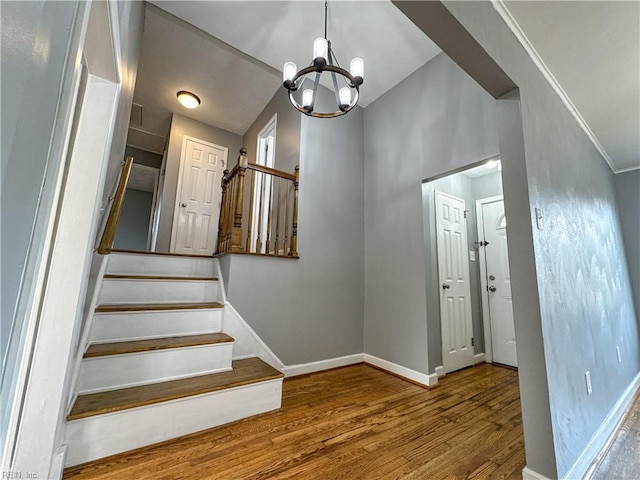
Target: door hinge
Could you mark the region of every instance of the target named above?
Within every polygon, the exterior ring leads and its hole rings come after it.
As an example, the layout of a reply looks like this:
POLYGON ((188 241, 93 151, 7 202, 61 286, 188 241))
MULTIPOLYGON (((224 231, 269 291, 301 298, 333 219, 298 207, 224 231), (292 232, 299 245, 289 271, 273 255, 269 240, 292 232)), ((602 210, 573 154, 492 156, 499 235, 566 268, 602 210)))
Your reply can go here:
POLYGON ((465 210, 463 211, 464 219, 467 219, 469 210, 465 210))
POLYGON ((471 341, 471 346, 475 346, 475 340, 472 336, 471 341))

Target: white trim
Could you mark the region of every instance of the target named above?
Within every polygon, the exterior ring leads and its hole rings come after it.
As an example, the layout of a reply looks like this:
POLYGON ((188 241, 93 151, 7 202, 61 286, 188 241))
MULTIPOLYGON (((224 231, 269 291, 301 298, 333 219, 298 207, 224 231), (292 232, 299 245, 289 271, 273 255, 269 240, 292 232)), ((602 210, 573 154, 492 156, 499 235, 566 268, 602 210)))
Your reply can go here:
POLYGON ((362 363, 365 361, 365 354, 361 353, 340 357, 295 365, 285 366, 282 370, 287 378, 321 371, 344 366, 362 363))
POLYGON ((432 386, 438 384, 438 377, 435 373, 431 374, 425 374, 380 358, 368 354, 364 354, 364 361, 367 363, 420 384, 426 386, 432 386))
POLYGON ((614 165, 611 159, 599 141, 569 97, 544 62, 502 0, 491 0, 492 5, 521 44, 533 62, 562 101, 596 148, 614 174, 620 172, 614 165))
POLYGON ((439 379, 440 376, 441 377, 445 376, 444 366, 439 366, 437 367, 435 367, 435 373, 439 379))
POLYGON ((474 354, 474 365, 476 365, 485 362, 485 353, 474 354))
POLYGON ((542 475, 536 472, 525 466, 522 472, 522 476, 523 480, 550 480, 549 478, 542 475))
POLYGON ((607 444, 612 436, 616 435, 617 427, 640 385, 640 371, 622 394, 600 426, 594 433, 589 441, 571 467, 562 478, 568 480, 576 478, 587 478, 587 473, 594 467, 599 455, 607 444))
POLYGON ((253 356, 257 356, 264 361, 273 367, 281 371, 284 369, 284 364, 264 342, 229 302, 225 303, 225 312, 223 322, 223 332, 235 338, 233 359, 238 359, 253 356), (227 317, 231 314, 233 319, 227 317))
POLYGON ((619 169, 613 173, 619 174, 620 173, 626 173, 632 171, 638 170, 640 169, 640 165, 636 165, 638 166, 626 167, 628 168, 619 169))
POLYGON ((178 175, 178 180, 176 188, 176 195, 174 205, 173 217, 169 252, 175 253, 175 245, 177 234, 177 228, 178 215, 180 208, 182 188, 182 178, 184 171, 184 165, 187 146, 187 142, 190 141, 213 148, 223 150, 225 153, 223 164, 223 168, 228 168, 228 147, 219 145, 187 135, 183 135, 178 175))
MULTIPOLYGON (((487 292, 486 263, 486 258, 484 250, 481 253, 478 249, 478 254, 480 273, 480 291, 482 310, 485 353, 485 361, 489 363, 493 363, 492 353, 493 355, 491 329, 491 317, 487 292)), ((476 210, 476 227, 478 240, 484 239, 483 224, 484 226, 483 211, 483 205, 499 201, 504 201, 503 195, 497 195, 476 200, 475 204, 476 210)))
POLYGON ((53 479, 60 479, 63 477, 67 446, 66 445, 62 445, 53 459, 48 478, 53 479))

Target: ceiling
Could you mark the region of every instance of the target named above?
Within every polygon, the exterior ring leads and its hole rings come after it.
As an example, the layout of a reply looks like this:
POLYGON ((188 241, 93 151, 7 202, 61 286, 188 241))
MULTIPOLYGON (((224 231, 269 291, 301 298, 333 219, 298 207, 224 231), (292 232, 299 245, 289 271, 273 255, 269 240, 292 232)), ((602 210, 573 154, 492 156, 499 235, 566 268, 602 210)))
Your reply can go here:
POLYGON ((524 34, 567 95, 609 157, 611 165, 617 172, 640 167, 640 1, 506 1, 506 6, 524 34))
MULTIPOLYGON (((245 132, 281 85, 281 68, 285 61, 293 61, 300 67, 310 63, 313 40, 323 34, 324 1, 319 0, 301 1, 155 1, 148 5, 134 101, 142 106, 142 123, 133 125, 137 146, 144 148, 144 135, 160 144, 168 132, 171 115, 175 112, 241 135, 245 132), (175 93, 182 89, 193 91, 202 99, 202 105, 193 111, 177 104, 175 93)), ((640 20, 640 2, 595 1, 518 1, 505 2, 513 20, 558 82, 605 151, 615 171, 640 167, 640 20)), ((365 107, 438 54, 440 50, 389 1, 385 0, 330 1, 328 36, 339 61, 346 67, 352 57, 359 56, 365 60, 365 82, 361 89, 360 105, 365 107)))

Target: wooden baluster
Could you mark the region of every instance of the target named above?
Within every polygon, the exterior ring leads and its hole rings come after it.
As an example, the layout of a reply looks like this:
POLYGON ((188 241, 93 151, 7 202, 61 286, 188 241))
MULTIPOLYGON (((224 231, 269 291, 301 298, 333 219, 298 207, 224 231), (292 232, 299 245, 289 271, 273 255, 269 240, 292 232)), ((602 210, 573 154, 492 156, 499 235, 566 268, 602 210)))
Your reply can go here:
POLYGON ((290 185, 289 180, 286 180, 285 208, 285 224, 284 229, 283 250, 283 254, 285 253, 288 247, 289 235, 288 236, 289 228, 289 207, 290 189, 290 185))
POLYGON ((225 221, 226 197, 226 192, 227 186, 224 177, 230 172, 225 168, 221 182, 222 193, 221 200, 220 212, 219 216, 218 235, 217 240, 216 253, 223 253, 223 242, 225 221))
POLYGON ((277 196, 276 200, 277 204, 276 211, 276 218, 275 239, 275 256, 279 255, 279 241, 280 219, 280 215, 281 183, 281 179, 282 178, 278 177, 278 181, 277 196))
POLYGON ((292 227, 292 231, 290 243, 290 249, 288 255, 298 257, 297 246, 297 237, 298 215, 298 203, 299 171, 299 166, 295 166, 295 170, 294 191, 293 210, 292 227))
POLYGON ((265 174, 260 172, 260 193, 259 206, 258 217, 257 236, 256 240, 255 253, 261 253, 261 240, 262 228, 263 208, 264 190, 265 174))
POLYGON ((235 195, 235 200, 234 219, 232 236, 231 251, 234 252, 244 252, 244 248, 242 244, 242 228, 244 192, 244 178, 248 163, 248 159, 246 156, 247 150, 244 147, 240 149, 240 154, 238 158, 238 164, 237 183, 235 195))
POLYGON ((269 175, 269 190, 267 206, 267 228, 266 237, 265 254, 270 254, 270 249, 271 227, 271 222, 273 203, 272 192, 273 194, 273 183, 274 177, 269 175))
POLYGON ((250 180, 251 184, 250 190, 249 213, 247 231, 245 251, 250 253, 251 249, 251 239, 253 216, 254 195, 255 185, 255 180, 256 172, 253 170, 251 170, 250 180))

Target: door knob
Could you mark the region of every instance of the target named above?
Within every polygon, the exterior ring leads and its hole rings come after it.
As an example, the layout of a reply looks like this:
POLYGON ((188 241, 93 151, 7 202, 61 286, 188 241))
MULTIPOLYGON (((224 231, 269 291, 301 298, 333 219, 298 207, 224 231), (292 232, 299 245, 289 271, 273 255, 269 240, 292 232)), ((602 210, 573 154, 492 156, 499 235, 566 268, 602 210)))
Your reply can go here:
POLYGON ((187 203, 181 203, 181 207, 186 207, 187 205, 187 203))
POLYGON ((493 275, 489 275, 489 280, 493 280, 491 281, 495 280, 495 276, 493 275))
POLYGON ((498 289, 494 286, 492 285, 488 287, 488 290, 492 292, 494 292, 498 289))
POLYGON ((450 289, 450 285, 445 283, 445 284, 442 285, 442 288, 446 290, 446 289, 450 289))

